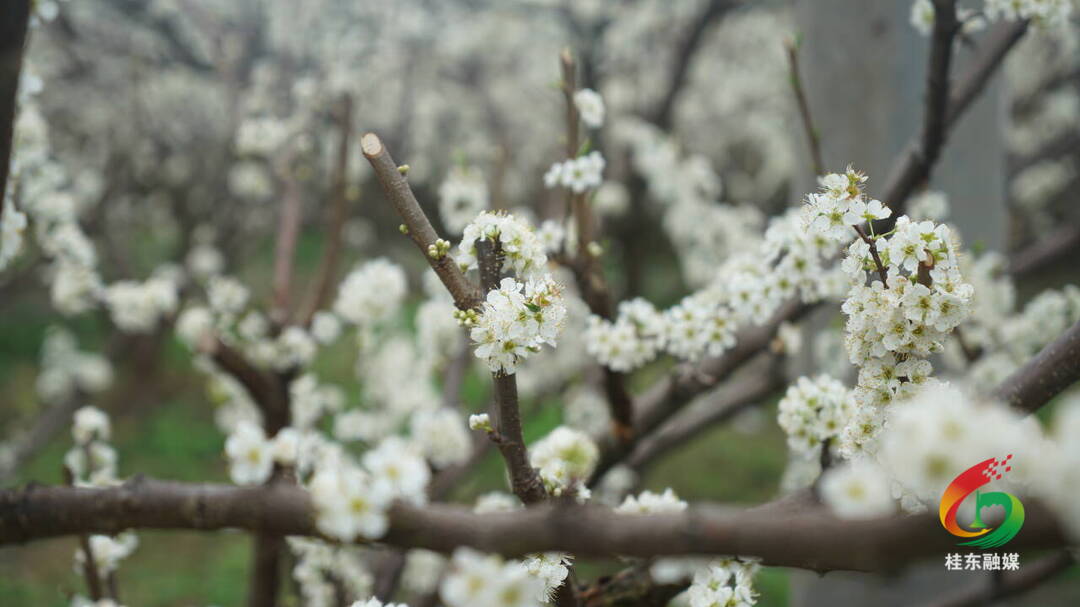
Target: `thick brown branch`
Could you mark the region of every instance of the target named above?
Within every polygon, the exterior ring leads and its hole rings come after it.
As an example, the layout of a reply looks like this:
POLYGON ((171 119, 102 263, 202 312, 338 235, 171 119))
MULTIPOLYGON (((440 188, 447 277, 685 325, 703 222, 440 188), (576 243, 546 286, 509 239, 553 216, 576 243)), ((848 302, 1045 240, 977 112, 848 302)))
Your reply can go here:
POLYGON ((31 0, 14 0, 6 5, 0 16, 0 217, 2 217, 4 196, 8 179, 12 153, 14 124, 16 116, 17 95, 30 14, 31 0))
POLYGON ((200 351, 210 356, 219 367, 243 385, 263 415, 264 425, 268 435, 272 436, 279 430, 287 425, 289 414, 287 398, 287 392, 282 385, 281 378, 267 373, 255 367, 238 351, 216 338, 210 337, 200 344, 200 351))
MULTIPOLYGON (((913 191, 927 179, 935 161, 939 156, 947 134, 986 85, 1002 63, 1004 58, 1026 31, 1027 22, 1006 22, 995 27, 981 44, 982 50, 967 73, 950 91, 943 121, 925 114, 921 132, 914 137, 908 145, 900 162, 894 164, 880 198, 893 209, 893 218, 881 222, 886 231, 905 207, 907 200, 913 191), (928 142, 937 146, 933 149, 922 147, 928 142), (926 132, 928 126, 941 131, 926 132)), ((934 86, 928 86, 926 113, 940 111, 938 95, 941 91, 929 92, 934 86)), ((931 63, 928 83, 935 77, 934 72, 941 67, 940 63, 931 63)), ((935 52, 932 47, 930 59, 940 61, 944 51, 935 52)), ((934 46, 938 44, 939 37, 934 36, 934 46)))
POLYGON ((341 134, 333 173, 331 191, 331 203, 327 215, 325 248, 308 303, 299 318, 299 325, 307 326, 316 312, 326 306, 333 292, 343 243, 344 225, 348 215, 348 184, 347 173, 352 124, 352 97, 347 94, 342 97, 340 110, 339 127, 341 134))
POLYGON ((476 307, 482 299, 479 290, 467 280, 461 270, 449 254, 434 260, 428 253, 429 246, 434 245, 438 236, 416 199, 407 181, 378 137, 373 133, 366 133, 361 140, 361 147, 365 156, 369 161, 387 197, 392 203, 406 226, 410 239, 414 242, 450 293, 459 309, 466 310, 476 307))
MULTIPOLYGON (((694 505, 680 514, 621 516, 602 506, 541 505, 510 513, 476 514, 467 508, 437 504, 420 507, 399 503, 390 509, 390 528, 383 542, 403 548, 425 548, 446 553, 462 545, 513 556, 535 552, 566 551, 582 557, 653 556, 692 554, 736 554, 762 557, 764 564, 810 569, 876 571, 891 570, 922 557, 936 557, 954 547, 954 538, 943 531, 935 513, 859 521, 839 520, 820 507, 783 508, 779 506, 742 511, 715 505, 694 505)), ((128 528, 213 530, 235 528, 284 535, 317 536, 311 502, 303 488, 282 484, 251 488, 206 484, 192 484, 136 479, 120 486, 102 489, 33 486, 21 489, 0 491, 0 545, 79 533, 116 533, 128 528)), ((1065 539, 1052 514, 1037 502, 1024 503, 1029 516, 1022 530, 1009 546, 1015 551, 1063 546, 1065 539)))
POLYGON ((947 115, 949 100, 949 79, 953 55, 954 39, 960 27, 956 14, 956 0, 933 0, 935 14, 926 77, 925 108, 923 114, 920 149, 925 163, 927 176, 937 161, 947 133, 947 115))
POLYGON ((1080 379, 1080 321, 1068 329, 1056 340, 1044 348, 1031 360, 1002 383, 995 392, 997 396, 1016 409, 1027 412, 1033 412, 1080 379))

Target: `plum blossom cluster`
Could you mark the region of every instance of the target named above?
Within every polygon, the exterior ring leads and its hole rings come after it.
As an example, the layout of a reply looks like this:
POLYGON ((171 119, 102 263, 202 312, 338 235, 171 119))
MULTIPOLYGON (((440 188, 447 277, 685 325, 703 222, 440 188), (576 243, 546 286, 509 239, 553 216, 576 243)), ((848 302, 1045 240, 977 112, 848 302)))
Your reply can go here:
POLYGON ((85 575, 86 571, 85 566, 89 557, 93 562, 95 571, 103 588, 112 574, 116 572, 121 562, 132 554, 138 546, 138 537, 130 531, 115 536, 103 535, 92 535, 87 538, 87 544, 90 554, 88 555, 83 547, 78 548, 74 555, 74 569, 76 574, 85 575))
POLYGON ((566 315, 566 308, 562 301, 562 287, 549 275, 541 279, 521 283, 513 278, 503 278, 498 288, 488 293, 481 309, 481 314, 470 331, 470 337, 476 346, 475 355, 486 363, 493 373, 514 374, 519 363, 531 354, 539 351, 544 343, 554 347, 566 315))
POLYGON ((619 303, 617 316, 612 322, 595 315, 589 317, 586 333, 586 347, 589 354, 593 356, 602 364, 616 371, 628 372, 640 367, 654 359, 663 345, 668 326, 663 315, 650 303, 642 298, 633 298, 619 303))
POLYGON ((589 492, 585 484, 594 471, 599 458, 599 450, 591 438, 583 432, 561 425, 530 447, 529 452, 531 465, 539 470, 539 474, 549 493, 558 496, 571 489, 580 502, 588 498, 589 492))
POLYGON ((871 221, 888 217, 891 212, 878 201, 868 198, 863 190, 866 176, 849 168, 845 173, 823 176, 821 192, 809 195, 802 211, 809 232, 841 243, 853 239, 840 266, 849 279, 850 289, 841 309, 847 314, 845 345, 852 363, 860 366, 859 381, 852 394, 853 410, 841 438, 841 452, 846 456, 874 448, 874 439, 883 422, 879 409, 907 396, 930 376, 933 367, 924 358, 941 351, 950 332, 970 315, 973 287, 961 277, 957 243, 949 226, 928 221, 914 222, 902 215, 889 234, 873 234, 871 221), (869 235, 858 226, 867 221, 869 235))
POLYGON ((117 483, 117 455, 115 450, 108 442, 111 432, 111 425, 107 414, 95 407, 86 406, 77 410, 73 417, 72 434, 75 444, 64 457, 64 467, 71 480, 71 484, 76 486, 103 487, 117 483))
POLYGON ((537 561, 531 564, 536 573, 531 573, 528 563, 514 560, 505 561, 496 555, 487 555, 465 548, 459 548, 454 553, 447 572, 440 586, 440 597, 447 607, 522 607, 539 605, 547 602, 553 588, 549 588, 549 582, 562 573, 549 562, 547 569, 537 561))
POLYGON ((849 398, 849 391, 841 382, 825 375, 814 378, 800 377, 794 385, 790 386, 779 404, 778 422, 787 435, 788 446, 796 457, 813 458, 820 454, 822 448, 838 438, 847 423, 851 413, 852 404, 849 398))
POLYGON ((952 369, 965 373, 971 386, 977 390, 995 385, 1002 377, 1006 377, 1080 319, 1080 289, 1074 285, 1067 285, 1061 289, 1044 291, 1027 302, 1021 309, 1017 309, 1015 285, 1004 270, 1004 258, 994 253, 987 253, 964 265, 964 275, 969 277, 975 289, 971 318, 964 324, 963 341, 953 340, 947 345, 945 360, 952 369), (964 347, 980 354, 972 360, 964 352, 964 347))
POLYGON ((148 333, 153 331, 163 319, 175 314, 178 304, 178 275, 167 270, 143 282, 129 280, 119 281, 110 285, 104 292, 104 300, 117 327, 130 333, 148 333))
POLYGON ((757 595, 752 584, 753 578, 761 567, 758 563, 749 559, 720 558, 710 562, 695 573, 687 595, 690 607, 712 607, 718 605, 729 607, 749 607, 755 604, 757 595))
POLYGON ((377 446, 364 454, 359 465, 352 463, 343 452, 338 460, 321 463, 308 485, 316 512, 316 527, 328 536, 343 541, 351 541, 357 538, 378 539, 385 533, 388 526, 387 509, 395 499, 421 504, 427 501, 427 485, 431 477, 430 469, 416 446, 398 436, 388 436, 377 446))
POLYGON ((369 595, 372 587, 372 575, 355 548, 331 544, 324 541, 301 537, 288 537, 287 543, 296 560, 292 573, 293 579, 297 582, 304 605, 315 607, 332 607, 339 604, 339 593, 344 593, 346 597, 359 597, 369 595))
POLYGON ((617 318, 611 322, 597 317, 589 320, 586 347, 600 362, 615 370, 628 371, 646 364, 662 350, 684 360, 695 360, 705 356, 718 356, 735 345, 737 328, 744 323, 765 324, 786 300, 796 297, 807 303, 839 295, 845 285, 839 269, 826 268, 825 260, 841 248, 837 242, 821 234, 801 229, 799 213, 792 211, 771 221, 764 238, 749 251, 735 254, 717 268, 710 283, 666 311, 657 313, 647 302, 635 300, 619 308, 617 318))
POLYGON ((545 174, 543 178, 546 188, 553 188, 559 186, 567 188, 577 194, 583 193, 588 190, 598 188, 603 182, 603 171, 607 163, 600 152, 595 150, 586 154, 560 162, 554 163, 545 174))
POLYGON ((476 242, 486 240, 496 243, 501 253, 503 261, 500 271, 504 273, 513 272, 522 280, 541 277, 546 274, 547 258, 543 245, 528 224, 518 219, 514 215, 497 212, 484 211, 479 214, 465 227, 455 260, 464 270, 479 269, 476 242))
POLYGON ((79 350, 74 336, 68 330, 58 327, 51 327, 46 333, 41 352, 41 369, 36 382, 36 393, 46 404, 57 404, 75 398, 79 395, 88 395, 98 393, 111 385, 114 375, 111 363, 104 357, 96 353, 79 350))

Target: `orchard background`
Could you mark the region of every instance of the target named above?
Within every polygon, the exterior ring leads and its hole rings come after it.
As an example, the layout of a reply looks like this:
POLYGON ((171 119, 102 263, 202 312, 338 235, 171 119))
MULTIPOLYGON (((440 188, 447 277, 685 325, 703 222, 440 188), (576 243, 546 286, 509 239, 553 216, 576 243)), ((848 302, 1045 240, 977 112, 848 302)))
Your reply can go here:
POLYGON ((1016 592, 1015 605, 1071 605, 1080 599, 1080 582, 1068 546, 1078 535, 1080 394, 1067 390, 1080 375, 1079 216, 1080 21, 1071 0, 587 1, 13 0, 0 14, 6 183, 0 227, 0 604, 85 606, 83 596, 128 605, 362 605, 373 596, 416 604, 537 604, 465 593, 453 576, 483 570, 491 590, 540 588, 560 605, 657 604, 727 600, 736 605, 977 604, 1016 592), (941 560, 958 548, 934 517, 943 483, 977 461, 1013 451, 1030 528, 1016 539, 1026 576, 946 572, 941 560), (209 499, 210 519, 184 515, 187 485, 155 485, 160 480, 263 488, 209 499), (582 546, 582 556, 525 560, 529 574, 454 549, 483 535, 477 548, 510 556, 582 546), (764 561, 712 562, 670 558, 681 545, 716 557, 733 545, 764 561), (107 489, 126 480, 133 493, 77 501, 71 482, 107 489), (889 338, 890 317, 867 313, 873 297, 888 298, 905 335, 889 338), (97 547, 98 572, 76 557, 94 533, 116 538, 97 547), (929 429, 966 419, 944 454, 929 429), (340 499, 358 486, 372 513, 361 519, 340 499), (551 520, 516 512, 522 502, 553 501, 551 520), (953 312, 915 313, 921 286, 930 305, 955 302, 953 312), (915 465, 903 467, 882 431, 887 425, 915 465), (1012 417, 993 399, 1034 415, 1045 431, 1012 417), (621 527, 631 510, 669 517, 621 527), (816 527, 842 538, 814 550, 816 527), (704 520, 725 531, 688 541, 704 520), (283 542, 283 535, 321 535, 314 543, 283 542), (458 555, 451 565, 421 547, 458 555), (860 413, 875 429, 856 437, 860 413))

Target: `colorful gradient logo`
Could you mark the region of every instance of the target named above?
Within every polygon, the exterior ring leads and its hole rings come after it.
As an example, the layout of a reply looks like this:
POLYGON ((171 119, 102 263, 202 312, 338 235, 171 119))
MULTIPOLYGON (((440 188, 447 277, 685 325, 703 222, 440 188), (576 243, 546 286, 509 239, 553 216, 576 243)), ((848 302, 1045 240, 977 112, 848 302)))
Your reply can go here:
POLYGON ((939 515, 942 525, 953 535, 964 538, 977 538, 958 544, 986 549, 1003 545, 1012 539, 1022 527, 1025 517, 1024 507, 1018 498, 1006 492, 978 492, 979 488, 994 480, 1001 479, 1004 473, 1011 471, 1012 467, 1009 463, 1013 456, 1009 454, 1004 459, 990 458, 973 466, 956 477, 945 490, 940 503, 939 515), (958 523, 956 517, 961 504, 973 491, 975 495, 975 516, 970 526, 973 530, 964 529, 958 523), (1005 518, 996 529, 989 528, 981 521, 980 512, 984 507, 998 505, 1004 508, 1005 518))

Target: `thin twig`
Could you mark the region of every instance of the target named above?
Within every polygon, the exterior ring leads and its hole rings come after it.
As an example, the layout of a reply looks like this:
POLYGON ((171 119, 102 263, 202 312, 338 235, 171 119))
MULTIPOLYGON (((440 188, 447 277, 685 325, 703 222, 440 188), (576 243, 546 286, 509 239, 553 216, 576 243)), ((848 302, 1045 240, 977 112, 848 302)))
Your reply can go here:
POLYGON ((393 204, 403 221, 409 236, 449 291, 458 309, 467 310, 477 307, 483 299, 477 287, 469 282, 449 254, 435 259, 428 255, 429 246, 434 245, 438 236, 416 199, 407 181, 378 137, 373 133, 367 133, 361 139, 362 151, 371 164, 386 195, 393 204))
POLYGON ((824 175, 825 171, 821 148, 820 135, 814 124, 802 81, 799 67, 798 54, 798 41, 788 39, 785 43, 789 66, 789 78, 796 101, 804 131, 806 136, 811 156, 812 167, 816 177, 824 175))
MULTIPOLYGON (((610 293, 600 261, 591 249, 596 239, 595 230, 595 217, 586 193, 577 193, 567 189, 568 207, 575 220, 577 238, 576 257, 570 264, 580 291, 591 312, 605 319, 610 319, 614 312, 610 293)), ((625 386, 626 380, 625 374, 604 367, 603 372, 603 385, 611 416, 613 434, 617 440, 625 442, 633 435, 633 402, 625 386)), ((573 97, 576 89, 576 64, 568 49, 560 54, 567 123, 566 127, 567 151, 572 157, 577 154, 580 120, 573 97)))
POLYGON ((341 101, 339 121, 340 139, 332 179, 330 208, 327 214, 325 249, 308 302, 299 318, 298 325, 308 326, 316 312, 326 306, 332 294, 342 250, 344 229, 344 225, 348 216, 348 177, 347 173, 352 124, 352 99, 350 95, 344 94, 341 101))
POLYGON ((880 258, 876 245, 876 241, 869 238, 860 225, 852 225, 853 228, 861 239, 868 245, 873 260, 882 283, 885 288, 888 288, 887 276, 887 272, 880 258))
MULTIPOLYGON (((887 232, 906 206, 907 200, 913 191, 926 180, 939 154, 948 131, 954 127, 960 117, 984 89, 987 83, 1003 62, 1004 58, 1027 30, 1027 21, 1003 23, 995 27, 981 44, 981 51, 969 70, 959 82, 950 88, 945 119, 941 121, 924 117, 924 124, 940 125, 943 133, 925 133, 925 128, 910 141, 900 161, 894 164, 880 198, 893 209, 893 216, 876 224, 883 227, 878 233, 887 232), (926 141, 936 142, 938 149, 922 149, 926 141)), ((927 110, 938 109, 936 96, 934 108, 927 106, 927 110)), ((942 56, 931 51, 931 57, 942 56)), ((936 69, 934 64, 929 69, 936 69)), ((931 101, 929 94, 927 100, 931 101)))
POLYGON ((270 318, 279 326, 286 324, 289 314, 291 289, 295 252, 301 217, 301 205, 302 199, 299 184, 291 166, 291 158, 287 158, 280 169, 284 182, 284 192, 275 248, 275 258, 273 276, 273 299, 270 318))

